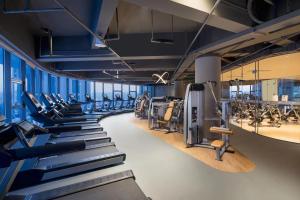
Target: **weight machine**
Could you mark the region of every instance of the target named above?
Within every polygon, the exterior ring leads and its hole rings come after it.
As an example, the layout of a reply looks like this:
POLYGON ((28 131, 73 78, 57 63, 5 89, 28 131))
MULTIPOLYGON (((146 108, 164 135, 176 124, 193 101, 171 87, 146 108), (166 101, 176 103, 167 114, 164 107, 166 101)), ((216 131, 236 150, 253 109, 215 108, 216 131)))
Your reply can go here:
POLYGON ((218 101, 214 91, 214 86, 216 86, 216 82, 211 81, 207 81, 207 82, 191 84, 188 85, 186 91, 184 105, 184 126, 183 130, 184 134, 184 141, 187 147, 193 147, 191 146, 208 148, 216 150, 216 159, 220 160, 225 151, 232 152, 228 150, 229 146, 229 136, 233 133, 228 129, 229 121, 229 110, 228 106, 230 101, 218 101), (215 104, 214 110, 206 104, 211 100, 209 98, 205 98, 206 93, 204 92, 208 90, 215 104))
POLYGON ((161 97, 153 97, 150 101, 148 113, 148 127, 151 129, 166 129, 167 133, 172 132, 176 132, 180 130, 180 123, 182 122, 182 118, 183 102, 181 99, 174 97, 168 97, 165 96, 161 97))

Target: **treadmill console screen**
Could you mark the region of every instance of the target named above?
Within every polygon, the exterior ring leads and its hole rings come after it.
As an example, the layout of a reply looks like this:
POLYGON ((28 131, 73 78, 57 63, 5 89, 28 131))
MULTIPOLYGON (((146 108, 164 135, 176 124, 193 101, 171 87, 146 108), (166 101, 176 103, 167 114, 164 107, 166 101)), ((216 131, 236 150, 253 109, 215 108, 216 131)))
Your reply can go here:
POLYGON ((42 106, 32 94, 28 94, 28 95, 30 99, 36 107, 42 107, 42 106))

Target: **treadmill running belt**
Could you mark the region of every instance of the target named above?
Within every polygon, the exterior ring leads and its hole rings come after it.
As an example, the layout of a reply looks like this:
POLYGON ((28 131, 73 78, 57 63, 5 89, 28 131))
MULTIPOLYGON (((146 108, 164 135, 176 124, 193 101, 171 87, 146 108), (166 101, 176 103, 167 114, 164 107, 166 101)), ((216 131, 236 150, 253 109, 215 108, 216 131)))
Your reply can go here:
POLYGON ((145 195, 138 186, 133 179, 127 179, 119 181, 118 181, 111 184, 104 185, 100 187, 97 187, 71 194, 57 198, 53 198, 56 200, 146 200, 145 195))
POLYGON ((113 174, 101 176, 97 175, 94 173, 85 175, 81 175, 64 179, 59 180, 46 183, 13 191, 12 191, 7 194, 5 199, 10 200, 24 200, 28 199, 33 200, 48 200, 52 199, 61 200, 101 200, 105 199, 124 200, 146 200, 148 199, 136 183, 134 176, 131 170, 127 170, 129 171, 125 171, 113 174))
POLYGON ((56 156, 47 157, 45 158, 41 158, 35 167, 38 168, 45 169, 43 168, 49 169, 56 168, 60 166, 69 165, 83 162, 87 162, 90 160, 97 159, 101 159, 102 157, 106 157, 110 155, 113 155, 119 152, 114 145, 110 145, 110 146, 101 147, 101 148, 90 149, 82 151, 75 151, 77 152, 68 153, 56 156))

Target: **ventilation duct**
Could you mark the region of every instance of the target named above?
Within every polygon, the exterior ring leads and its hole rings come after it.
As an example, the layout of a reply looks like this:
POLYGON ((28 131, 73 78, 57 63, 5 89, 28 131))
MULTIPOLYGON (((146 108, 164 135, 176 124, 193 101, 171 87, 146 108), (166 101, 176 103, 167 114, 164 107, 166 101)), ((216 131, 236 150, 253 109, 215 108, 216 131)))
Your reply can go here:
POLYGON ((174 23, 173 15, 171 15, 171 36, 170 38, 166 38, 158 37, 155 38, 154 27, 154 12, 152 9, 151 14, 151 29, 152 27, 151 36, 151 43, 155 43, 168 44, 174 44, 174 29, 173 31, 174 23))
POLYGON ((248 12, 249 16, 255 23, 260 24, 272 19, 275 18, 275 12, 276 14, 275 5, 273 1, 274 0, 248 0, 247 7, 248 12))

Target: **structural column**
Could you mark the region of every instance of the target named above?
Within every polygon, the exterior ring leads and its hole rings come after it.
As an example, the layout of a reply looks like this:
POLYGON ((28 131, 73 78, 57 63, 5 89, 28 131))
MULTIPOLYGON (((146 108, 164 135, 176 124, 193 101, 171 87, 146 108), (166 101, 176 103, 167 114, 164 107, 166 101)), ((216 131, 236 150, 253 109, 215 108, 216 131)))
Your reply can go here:
POLYGON ((210 90, 209 86, 206 81, 212 81, 216 83, 217 84, 213 84, 213 90, 215 95, 218 101, 220 98, 221 84, 220 80, 221 70, 221 58, 217 56, 206 56, 204 57, 200 57, 195 60, 195 83, 204 83, 205 87, 204 94, 204 111, 203 115, 204 119, 204 133, 205 137, 210 138, 208 137, 212 135, 208 133, 208 131, 210 126, 218 126, 220 122, 219 118, 217 115, 216 108, 217 106, 212 93, 210 90))
POLYGON ((174 88, 175 92, 174 96, 176 97, 183 98, 184 100, 185 95, 185 91, 187 86, 187 82, 182 80, 178 81, 175 81, 174 88))

